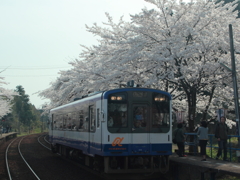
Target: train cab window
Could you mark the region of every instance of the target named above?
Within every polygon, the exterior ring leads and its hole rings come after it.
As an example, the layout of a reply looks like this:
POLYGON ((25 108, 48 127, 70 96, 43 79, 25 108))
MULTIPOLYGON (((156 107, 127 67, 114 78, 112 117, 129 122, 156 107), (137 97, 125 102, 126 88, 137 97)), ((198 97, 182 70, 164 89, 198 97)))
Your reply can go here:
POLYGON ((147 105, 134 105, 133 108, 133 128, 143 128, 147 127, 148 121, 148 112, 147 105))
POLYGON ((151 132, 162 132, 160 133, 168 132, 170 129, 170 113, 169 115, 170 109, 170 104, 169 99, 167 96, 160 94, 155 93, 153 97, 152 112, 152 125, 151 132))
POLYGON ((124 93, 120 93, 122 94, 113 94, 109 96, 108 101, 108 120, 107 125, 110 132, 118 132, 123 129, 128 127, 128 118, 127 116, 128 112, 127 99, 127 95, 124 93))

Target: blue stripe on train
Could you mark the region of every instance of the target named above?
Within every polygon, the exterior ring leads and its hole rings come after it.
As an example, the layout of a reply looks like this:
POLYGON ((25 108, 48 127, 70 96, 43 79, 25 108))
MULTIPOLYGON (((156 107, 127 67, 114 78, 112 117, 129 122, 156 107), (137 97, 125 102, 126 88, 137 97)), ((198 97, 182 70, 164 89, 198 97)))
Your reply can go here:
POLYGON ((96 143, 92 143, 85 141, 69 139, 57 137, 53 137, 53 142, 56 143, 66 146, 81 150, 85 154, 92 156, 96 155, 105 156, 121 156, 142 155, 171 155, 172 153, 172 145, 171 143, 157 144, 121 144, 121 146, 116 145, 116 146, 111 145, 113 144, 104 144, 96 143))

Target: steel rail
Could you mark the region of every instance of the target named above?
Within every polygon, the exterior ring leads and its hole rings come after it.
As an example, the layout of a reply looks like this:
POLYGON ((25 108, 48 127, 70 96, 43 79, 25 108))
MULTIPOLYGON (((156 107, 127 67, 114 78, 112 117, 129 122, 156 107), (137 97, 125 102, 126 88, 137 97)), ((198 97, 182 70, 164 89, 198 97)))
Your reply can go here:
POLYGON ((19 142, 18 146, 18 150, 20 155, 26 164, 34 175, 38 180, 40 180, 40 179, 36 174, 31 167, 27 162, 23 156, 20 149, 20 145, 22 141, 25 137, 23 137, 19 142))
POLYGON ((12 180, 11 174, 9 169, 8 160, 7 156, 8 150, 12 143, 17 139, 19 138, 17 138, 13 140, 12 139, 11 144, 10 142, 5 152, 5 158, 6 166, 8 174, 9 180, 12 180))
POLYGON ((51 143, 45 138, 48 136, 47 134, 44 138, 45 142, 47 142, 49 144, 51 143))
POLYGON ((40 138, 44 135, 42 135, 38 137, 38 140, 39 144, 40 144, 44 147, 50 150, 52 149, 46 146, 42 143, 40 142, 40 138))

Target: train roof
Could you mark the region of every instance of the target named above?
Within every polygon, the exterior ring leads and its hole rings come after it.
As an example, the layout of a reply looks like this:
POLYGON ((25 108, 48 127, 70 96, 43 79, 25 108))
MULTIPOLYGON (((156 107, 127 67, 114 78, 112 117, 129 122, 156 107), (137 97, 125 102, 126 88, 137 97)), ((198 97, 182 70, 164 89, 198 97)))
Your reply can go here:
POLYGON ((133 87, 128 87, 126 88, 113 89, 111 90, 105 91, 104 95, 107 95, 111 93, 115 93, 124 91, 128 90, 126 91, 141 91, 146 90, 152 92, 156 92, 161 93, 169 97, 171 101, 172 98, 170 94, 169 92, 168 94, 168 92, 156 89, 147 88, 133 87))
POLYGON ((80 102, 88 101, 93 99, 100 98, 103 94, 103 98, 105 99, 107 98, 109 94, 121 92, 126 91, 146 91, 161 93, 169 97, 170 101, 172 98, 170 94, 170 93, 161 90, 148 88, 130 87, 126 87, 128 88, 123 88, 115 89, 104 91, 98 91, 91 93, 87 94, 89 95, 82 96, 82 98, 75 98, 75 100, 74 101, 64 105, 62 105, 58 107, 51 109, 51 111, 57 110, 68 106, 71 105, 78 104, 80 102))

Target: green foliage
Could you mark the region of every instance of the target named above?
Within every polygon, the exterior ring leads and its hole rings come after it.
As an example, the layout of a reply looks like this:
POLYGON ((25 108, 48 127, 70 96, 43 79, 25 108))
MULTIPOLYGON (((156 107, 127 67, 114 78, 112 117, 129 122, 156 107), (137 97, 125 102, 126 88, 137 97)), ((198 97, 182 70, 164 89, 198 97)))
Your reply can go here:
POLYGON ((17 86, 15 91, 19 93, 19 96, 15 96, 14 99, 14 104, 13 109, 16 117, 18 117, 19 122, 23 124, 24 125, 29 125, 32 120, 35 120, 35 117, 32 112, 31 105, 29 103, 29 96, 25 94, 25 91, 23 87, 21 86, 17 86))
POLYGON ((4 117, 3 119, 5 119, 4 123, 2 123, 4 127, 8 126, 12 126, 12 131, 17 131, 20 135, 23 131, 24 134, 28 134, 34 132, 35 129, 41 129, 41 133, 42 132, 47 128, 46 124, 43 128, 44 123, 45 125, 48 119, 48 116, 45 116, 41 117, 41 115, 42 111, 36 109, 34 105, 32 105, 29 101, 29 97, 25 92, 24 88, 21 86, 17 86, 15 90, 19 95, 14 97, 13 101, 12 102, 13 105, 12 112, 4 117))

